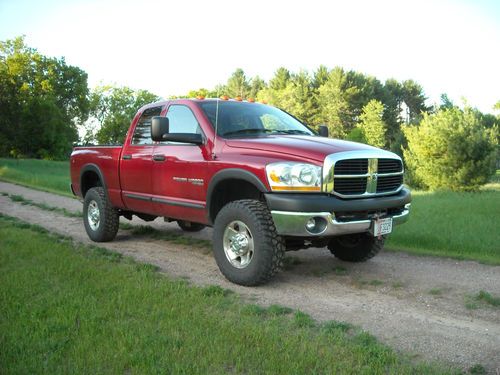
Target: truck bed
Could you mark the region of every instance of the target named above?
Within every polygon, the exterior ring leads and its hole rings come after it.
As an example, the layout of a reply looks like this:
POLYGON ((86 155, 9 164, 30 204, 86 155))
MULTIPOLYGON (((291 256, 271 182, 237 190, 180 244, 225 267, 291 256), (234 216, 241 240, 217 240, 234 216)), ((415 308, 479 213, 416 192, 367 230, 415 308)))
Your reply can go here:
POLYGON ((77 196, 82 197, 82 188, 85 189, 85 187, 80 186, 81 176, 92 167, 92 165, 98 166, 97 170, 104 175, 101 179, 106 184, 105 188, 113 205, 118 208, 123 208, 124 206, 121 195, 120 181, 119 174, 120 159, 122 151, 122 146, 88 146, 84 147, 75 147, 71 159, 71 170, 72 190, 77 196))

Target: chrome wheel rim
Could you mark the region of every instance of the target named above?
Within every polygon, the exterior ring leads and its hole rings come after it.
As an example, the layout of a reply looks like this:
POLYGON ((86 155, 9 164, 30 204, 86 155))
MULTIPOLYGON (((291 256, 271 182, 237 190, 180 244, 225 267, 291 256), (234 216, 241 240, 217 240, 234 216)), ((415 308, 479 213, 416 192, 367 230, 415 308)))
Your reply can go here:
POLYGON ((227 225, 223 237, 223 246, 226 257, 233 267, 240 269, 246 268, 252 261, 254 253, 254 242, 252 233, 244 223, 240 221, 233 221, 227 225))
POLYGON ((100 211, 98 205, 96 201, 92 200, 89 204, 88 206, 87 215, 87 220, 90 227, 93 231, 97 230, 99 226, 100 222, 100 211))

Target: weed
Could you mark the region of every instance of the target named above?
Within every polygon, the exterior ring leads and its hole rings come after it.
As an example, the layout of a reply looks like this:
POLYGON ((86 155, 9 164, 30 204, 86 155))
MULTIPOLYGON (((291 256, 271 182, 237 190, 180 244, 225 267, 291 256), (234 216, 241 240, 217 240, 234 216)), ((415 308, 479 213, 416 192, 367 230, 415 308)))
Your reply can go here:
POLYGON ((443 289, 438 288, 434 288, 429 290, 429 294, 436 296, 437 296, 441 295, 443 291, 441 290, 443 289))

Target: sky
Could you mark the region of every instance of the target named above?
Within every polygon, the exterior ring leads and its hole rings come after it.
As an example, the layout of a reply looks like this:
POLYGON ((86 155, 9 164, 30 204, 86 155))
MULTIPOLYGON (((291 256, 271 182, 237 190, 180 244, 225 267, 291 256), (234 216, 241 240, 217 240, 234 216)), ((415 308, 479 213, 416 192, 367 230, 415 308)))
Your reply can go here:
POLYGON ((233 1, 217 0, 136 1, 118 0, 0 0, 0 41, 25 34, 27 44, 48 56, 65 57, 67 63, 78 66, 88 73, 91 88, 103 83, 148 90, 160 96, 180 95, 201 87, 212 89, 218 84, 224 83, 237 68, 242 68, 248 77, 257 75, 268 81, 280 65, 296 72, 302 69, 312 73, 322 64, 330 68, 337 66, 375 76, 382 81, 392 77, 398 80, 412 79, 421 84, 430 104, 438 102, 441 94, 446 93, 458 105, 465 98, 468 104, 486 112, 493 112, 492 107, 500 98, 500 0, 400 0, 290 1, 274 0, 233 1))

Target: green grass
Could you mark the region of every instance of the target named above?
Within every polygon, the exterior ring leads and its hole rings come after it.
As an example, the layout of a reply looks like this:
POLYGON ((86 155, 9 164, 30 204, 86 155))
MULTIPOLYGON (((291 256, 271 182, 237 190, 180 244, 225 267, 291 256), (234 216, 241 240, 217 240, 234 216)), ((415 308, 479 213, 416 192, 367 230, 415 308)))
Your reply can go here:
POLYGON ((446 373, 446 368, 437 365, 413 364, 408 357, 399 355, 387 347, 378 343, 373 336, 340 322, 318 323, 306 314, 277 306, 266 308, 242 303, 237 295, 217 286, 199 287, 190 286, 186 281, 170 279, 157 272, 157 267, 140 263, 101 248, 76 245, 69 240, 49 234, 43 229, 25 224, 4 216, 0 216, 0 336, 0 374, 27 373, 59 374, 64 373, 181 373, 197 374, 243 373, 247 374, 278 373, 415 374, 446 373))
POLYGON ((31 200, 25 198, 21 195, 2 193, 2 195, 9 197, 12 201, 20 203, 24 205, 29 205, 48 211, 57 212, 65 216, 70 217, 75 217, 82 218, 82 211, 70 211, 64 208, 56 207, 52 206, 42 203, 35 202, 31 200))
POLYGON ((489 293, 485 291, 481 290, 475 297, 476 301, 480 301, 490 305, 494 307, 500 307, 500 297, 495 297, 493 296, 489 293))
POLYGON ((414 254, 450 257, 465 260, 475 260, 489 264, 500 265, 500 233, 498 229, 500 217, 500 184, 491 183, 480 192, 472 193, 438 192, 433 193, 419 192, 414 192, 409 222, 395 228, 394 232, 390 235, 386 247, 393 250, 404 250, 414 254))
POLYGON ((70 170, 69 161, 53 161, 29 159, 10 159, 0 158, 0 180, 14 183, 26 186, 40 190, 47 191, 71 197, 73 196, 69 187, 70 181, 70 170))

